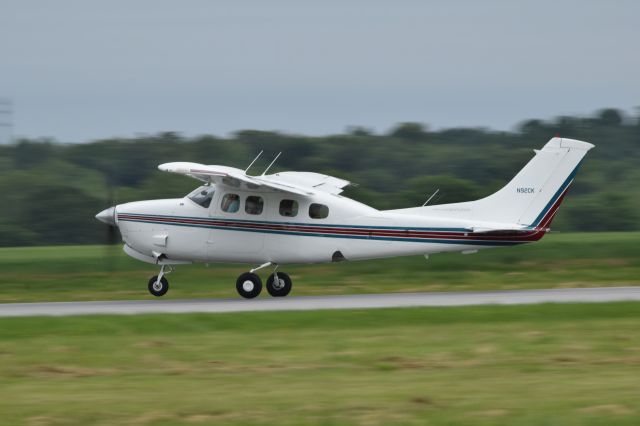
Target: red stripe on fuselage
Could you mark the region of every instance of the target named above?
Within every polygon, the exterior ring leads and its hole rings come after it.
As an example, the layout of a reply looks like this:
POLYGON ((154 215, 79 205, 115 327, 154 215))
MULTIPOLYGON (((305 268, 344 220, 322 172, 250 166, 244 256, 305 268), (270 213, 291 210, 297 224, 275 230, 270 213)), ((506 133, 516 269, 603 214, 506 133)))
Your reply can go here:
POLYGON ((180 225, 184 224, 232 228, 238 230, 246 229, 251 230, 283 231, 352 236, 385 237, 420 239, 444 238, 449 240, 502 241, 525 241, 534 240, 538 230, 532 230, 528 233, 516 232, 511 234, 491 235, 480 235, 471 233, 444 231, 422 231, 407 229, 350 228, 326 227, 271 223, 267 224, 261 223, 248 223, 227 221, 216 219, 163 217, 140 215, 130 215, 121 212, 118 216, 118 220, 127 220, 180 225))

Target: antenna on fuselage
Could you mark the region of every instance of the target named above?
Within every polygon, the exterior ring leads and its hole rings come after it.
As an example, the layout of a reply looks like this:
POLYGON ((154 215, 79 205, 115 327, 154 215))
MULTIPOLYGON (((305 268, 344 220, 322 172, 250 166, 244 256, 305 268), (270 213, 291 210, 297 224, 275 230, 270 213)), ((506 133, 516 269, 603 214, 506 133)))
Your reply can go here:
POLYGON ((422 206, 426 206, 436 195, 439 191, 439 187, 425 202, 422 206))
POLYGON ((278 154, 265 170, 262 174, 263 177, 271 167, 274 164, 281 154, 281 152, 278 153, 278 154))
POLYGON ((245 175, 246 175, 248 171, 251 167, 261 155, 263 152, 264 151, 260 151, 260 152, 249 165, 245 170, 245 175))

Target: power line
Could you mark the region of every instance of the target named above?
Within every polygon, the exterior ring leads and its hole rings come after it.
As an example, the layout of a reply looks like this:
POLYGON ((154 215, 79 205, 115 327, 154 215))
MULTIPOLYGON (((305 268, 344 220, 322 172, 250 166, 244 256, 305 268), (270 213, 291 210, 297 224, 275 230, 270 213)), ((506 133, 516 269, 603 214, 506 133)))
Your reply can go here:
POLYGON ((0 98, 0 128, 7 128, 6 134, 6 138, 2 138, 2 140, 0 140, 0 144, 11 144, 13 137, 13 119, 14 113, 12 100, 9 98, 0 98))

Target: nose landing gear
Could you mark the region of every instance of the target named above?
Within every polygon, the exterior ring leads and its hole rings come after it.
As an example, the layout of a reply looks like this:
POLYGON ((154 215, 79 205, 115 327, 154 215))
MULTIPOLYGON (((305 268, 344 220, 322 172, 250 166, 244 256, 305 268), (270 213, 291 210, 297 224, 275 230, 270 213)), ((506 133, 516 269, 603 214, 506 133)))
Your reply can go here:
MULTIPOLYGON (((236 288, 238 293, 243 297, 249 299, 257 297, 260 293, 262 289, 262 282, 260 278, 255 272, 266 267, 274 265, 273 263, 269 262, 240 275, 236 282, 236 288)), ((273 297, 284 297, 290 293, 292 286, 292 281, 288 274, 281 272, 277 272, 278 265, 276 263, 274 271, 268 278, 266 285, 268 293, 273 297)))
POLYGON ((170 265, 165 273, 165 267, 168 265, 162 265, 159 275, 151 277, 148 283, 148 290, 153 296, 160 297, 164 295, 168 292, 169 288, 169 283, 165 276, 166 275, 173 271, 170 265))

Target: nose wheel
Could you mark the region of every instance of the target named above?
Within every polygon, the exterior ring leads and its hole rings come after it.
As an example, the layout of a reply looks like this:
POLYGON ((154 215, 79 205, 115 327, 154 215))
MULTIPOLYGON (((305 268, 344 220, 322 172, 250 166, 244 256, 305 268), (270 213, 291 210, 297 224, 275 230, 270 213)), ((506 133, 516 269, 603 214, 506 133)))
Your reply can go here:
POLYGON ((150 293, 154 296, 159 297, 164 296, 168 292, 169 288, 169 283, 165 276, 172 271, 172 267, 170 265, 165 272, 165 265, 162 265, 159 275, 151 277, 148 282, 148 289, 150 293))
POLYGON ((166 294, 169 288, 169 284, 168 280, 164 277, 158 278, 158 276, 154 276, 149 279, 148 285, 148 290, 153 296, 160 297, 166 294))

